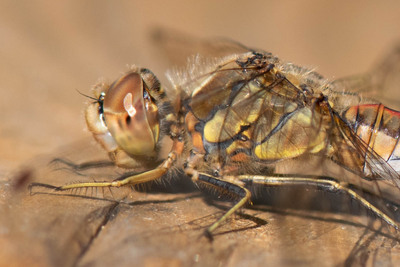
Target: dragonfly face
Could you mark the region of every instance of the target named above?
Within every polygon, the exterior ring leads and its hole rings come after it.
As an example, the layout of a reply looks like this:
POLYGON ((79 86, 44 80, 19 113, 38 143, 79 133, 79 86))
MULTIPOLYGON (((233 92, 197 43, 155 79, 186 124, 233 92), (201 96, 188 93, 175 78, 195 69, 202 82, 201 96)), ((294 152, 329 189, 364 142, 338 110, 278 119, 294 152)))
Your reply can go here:
POLYGON ((118 166, 129 168, 134 168, 146 161, 156 158, 160 143, 160 139, 165 135, 165 130, 160 133, 160 126, 166 129, 164 117, 171 111, 171 106, 166 100, 165 94, 154 74, 148 70, 135 68, 109 86, 103 84, 96 87, 95 94, 99 101, 90 104, 86 110, 86 119, 88 127, 93 134, 96 140, 109 152, 111 159, 115 161, 118 166))
MULTIPOLYGON (((180 168, 197 183, 216 189, 220 192, 236 195, 240 200, 219 220, 207 229, 210 234, 223 221, 235 211, 250 201, 251 193, 246 187, 251 184, 270 186, 293 184, 315 185, 331 190, 341 190, 353 197, 391 226, 398 228, 397 223, 384 211, 375 206, 337 179, 319 176, 309 177, 261 172, 277 162, 309 155, 330 159, 364 179, 375 181, 383 180, 397 190, 400 184, 399 174, 387 163, 397 157, 397 137, 392 135, 393 142, 382 149, 375 146, 383 141, 381 132, 387 132, 389 124, 393 133, 394 122, 383 124, 365 124, 366 113, 372 110, 363 108, 364 102, 357 102, 352 106, 346 106, 338 91, 338 87, 315 72, 280 60, 268 52, 247 51, 208 62, 195 59, 186 70, 172 72, 168 75, 178 96, 173 102, 163 89, 154 74, 146 69, 134 68, 109 86, 104 84, 96 87, 95 94, 98 101, 89 105, 86 111, 87 125, 97 141, 108 151, 111 158, 118 166, 146 170, 145 172, 112 182, 77 183, 59 187, 59 191, 82 187, 115 187, 138 184, 162 178, 173 168, 180 168), (161 155, 161 147, 166 146, 165 139, 170 139, 168 156, 161 155), (366 139, 365 131, 371 132, 366 139)), ((377 122, 381 120, 385 110, 383 106, 374 114, 377 122)), ((398 120, 399 112, 390 115, 398 120)), ((358 99, 355 93, 348 98, 358 99)), ((374 107, 379 105, 371 102, 374 107)))

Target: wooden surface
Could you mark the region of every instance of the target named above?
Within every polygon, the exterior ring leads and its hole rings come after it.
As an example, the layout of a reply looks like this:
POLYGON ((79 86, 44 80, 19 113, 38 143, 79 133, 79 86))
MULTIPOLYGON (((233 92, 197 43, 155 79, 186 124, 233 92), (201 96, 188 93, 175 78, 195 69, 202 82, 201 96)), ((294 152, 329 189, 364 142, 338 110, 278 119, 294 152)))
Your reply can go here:
POLYGON ((54 157, 63 157, 77 162, 104 159, 105 155, 93 142, 85 129, 82 113, 85 101, 75 90, 88 94, 90 88, 101 76, 113 81, 130 63, 148 67, 161 77, 168 63, 158 58, 157 45, 150 43, 149 32, 154 25, 175 28, 202 37, 225 36, 252 46, 271 51, 288 60, 308 66, 316 66, 320 72, 330 78, 367 71, 379 57, 384 54, 399 37, 398 32, 400 6, 395 2, 336 1, 329 4, 318 1, 275 2, 263 1, 247 4, 236 1, 237 5, 209 2, 184 5, 177 1, 152 1, 148 3, 95 1, 65 4, 29 1, 16 3, 3 1, 0 5, 0 57, 0 114, 0 266, 137 266, 330 266, 334 265, 363 266, 397 266, 400 261, 400 244, 394 235, 377 233, 365 228, 365 221, 354 214, 329 212, 294 206, 279 208, 266 198, 261 199, 261 204, 250 209, 245 209, 217 231, 214 241, 210 242, 202 236, 203 229, 212 223, 230 204, 200 193, 187 182, 179 180, 152 190, 148 193, 127 190, 108 192, 80 192, 70 195, 39 194, 30 195, 26 188, 27 183, 35 181, 57 185, 85 179, 111 179, 123 170, 108 169, 104 171, 92 170, 79 174, 66 170, 54 170, 61 165, 47 165, 54 157))

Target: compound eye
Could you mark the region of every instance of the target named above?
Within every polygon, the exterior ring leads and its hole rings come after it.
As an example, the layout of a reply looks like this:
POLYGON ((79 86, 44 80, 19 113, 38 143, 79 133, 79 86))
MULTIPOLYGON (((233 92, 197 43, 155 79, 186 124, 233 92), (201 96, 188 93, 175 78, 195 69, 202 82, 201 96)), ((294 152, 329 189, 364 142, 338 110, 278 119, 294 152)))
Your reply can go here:
POLYGON ((159 124, 158 109, 154 101, 151 97, 141 75, 135 72, 132 72, 125 75, 111 85, 104 98, 104 118, 109 131, 119 146, 126 152, 131 155, 149 155, 149 153, 154 152, 159 136, 159 124))

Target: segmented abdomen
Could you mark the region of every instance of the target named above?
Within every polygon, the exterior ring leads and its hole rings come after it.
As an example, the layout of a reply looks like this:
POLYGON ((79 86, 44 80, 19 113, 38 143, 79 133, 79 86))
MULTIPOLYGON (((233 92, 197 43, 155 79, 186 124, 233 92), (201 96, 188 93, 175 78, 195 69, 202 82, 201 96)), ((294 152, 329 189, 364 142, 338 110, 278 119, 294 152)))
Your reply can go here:
POLYGON ((399 143, 400 127, 400 112, 386 107, 381 104, 365 104, 363 105, 353 106, 344 112, 343 117, 350 125, 353 131, 371 148, 381 157, 386 161, 398 172, 400 172, 400 147, 399 143))

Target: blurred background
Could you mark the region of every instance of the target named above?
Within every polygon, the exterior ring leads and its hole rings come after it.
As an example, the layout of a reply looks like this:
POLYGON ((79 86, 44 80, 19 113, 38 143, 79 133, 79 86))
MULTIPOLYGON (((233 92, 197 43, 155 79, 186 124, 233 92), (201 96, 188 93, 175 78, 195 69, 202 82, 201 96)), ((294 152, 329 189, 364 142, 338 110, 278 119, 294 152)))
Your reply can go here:
MULTIPOLYGON (((91 135, 85 128, 83 113, 85 100, 76 90, 89 95, 92 86, 102 78, 112 82, 132 64, 149 68, 162 80, 168 63, 159 58, 158 44, 151 37, 153 30, 160 28, 174 30, 200 38, 227 37, 251 47, 258 48, 272 52, 285 60, 316 69, 327 78, 332 79, 370 71, 375 65, 400 39, 400 1, 323 1, 319 0, 281 1, 258 0, 254 1, 176 1, 153 0, 149 1, 10 1, 0 0, 0 181, 9 179, 9 173, 19 169, 39 155, 57 155, 60 147, 66 147, 91 135)), ((21 244, 27 244, 27 232, 40 232, 39 227, 46 233, 48 226, 39 219, 34 227, 32 222, 43 205, 39 198, 29 198, 21 209, 29 212, 30 219, 24 214, 26 229, 20 234, 1 236, 9 230, 0 224, 0 244, 9 244, 9 240, 14 239, 16 248, 8 257, 14 260, 19 253, 21 244)), ((333 232, 310 250, 309 259, 313 259, 315 250, 327 242, 338 239, 345 241, 351 231, 340 234, 333 232)), ((303 236, 295 232, 280 240, 282 245, 291 244, 293 238, 299 237, 296 255, 308 256, 303 250, 297 251, 303 244, 303 236)), ((260 235, 257 231, 253 237, 240 241, 247 245, 246 241, 258 239, 259 244, 277 248, 276 243, 268 243, 271 233, 260 235)), ((345 246, 332 243, 329 252, 332 259, 338 259, 336 251, 340 246, 345 254, 350 251, 356 241, 352 240, 345 246)), ((279 252, 268 254, 250 246, 245 266, 254 260, 249 255, 260 254, 280 260, 279 252)), ((52 213, 66 206, 65 202, 47 211, 40 210, 40 214, 52 213)), ((239 265, 244 253, 236 252, 235 264, 239 265)), ((297 231, 306 232, 310 229, 308 221, 297 231)), ((47 250, 31 253, 34 260, 37 255, 45 255, 47 250)), ((62 263, 65 249, 58 249, 62 263)), ((35 243, 38 239, 35 234, 30 241, 35 243)), ((315 239, 313 232, 305 238, 315 239)), ((8 202, 1 194, 0 202, 8 202)), ((155 261, 147 266, 156 266, 159 262, 155 261)), ((319 235, 324 236, 326 230, 320 230, 319 235)), ((60 210, 58 216, 68 214, 60 210)), ((58 258, 48 264, 60 262, 58 258)), ((181 206, 177 212, 184 214, 181 206)), ((324 263, 324 257, 320 256, 320 262, 324 263)), ((388 263, 396 260, 389 257, 388 263)), ((193 204, 186 211, 192 211, 193 204)), ((57 243, 57 235, 52 242, 57 243)), ((81 207, 78 201, 75 207, 81 207)), ((194 213, 194 218, 201 216, 194 213)), ((46 246, 53 247, 51 242, 46 246)))

